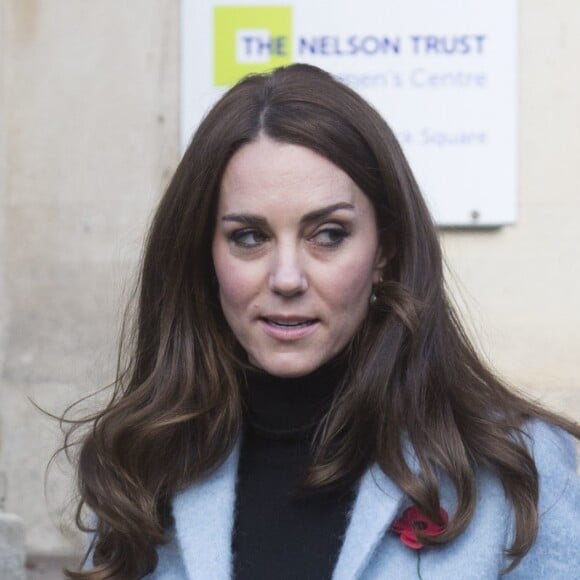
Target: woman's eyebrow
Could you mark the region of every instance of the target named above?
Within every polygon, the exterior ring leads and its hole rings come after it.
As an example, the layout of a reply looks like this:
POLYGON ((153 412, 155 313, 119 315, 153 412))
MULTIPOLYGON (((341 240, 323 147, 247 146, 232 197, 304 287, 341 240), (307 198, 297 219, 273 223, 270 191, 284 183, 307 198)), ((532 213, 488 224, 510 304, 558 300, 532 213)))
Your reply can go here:
POLYGON ((323 219, 339 209, 346 209, 354 211, 355 208, 353 204, 346 202, 339 202, 313 211, 306 214, 300 220, 301 224, 306 224, 323 219))
MULTIPOLYGON (((302 225, 323 219, 339 209, 345 209, 354 211, 354 205, 347 202, 339 202, 310 212, 306 214, 301 218, 300 222, 302 225)), ((267 227, 267 219, 261 216, 253 214, 241 214, 233 213, 222 216, 221 221, 232 221, 255 227, 267 227)))
POLYGON ((250 214, 227 214, 222 217, 222 221, 230 221, 237 222, 241 223, 245 225, 257 227, 267 227, 267 221, 264 217, 256 215, 250 214))

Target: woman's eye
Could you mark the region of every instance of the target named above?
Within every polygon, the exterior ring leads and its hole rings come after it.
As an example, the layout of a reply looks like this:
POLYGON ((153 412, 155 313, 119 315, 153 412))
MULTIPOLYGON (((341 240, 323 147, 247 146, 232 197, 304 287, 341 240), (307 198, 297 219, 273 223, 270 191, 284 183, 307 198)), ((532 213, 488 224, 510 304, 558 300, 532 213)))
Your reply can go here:
POLYGON ((313 238, 317 244, 322 246, 331 247, 337 246, 348 236, 348 232, 341 228, 335 227, 323 228, 314 234, 313 238))
POLYGON ((234 232, 229 236, 232 242, 236 245, 240 247, 249 248, 255 247, 266 241, 267 237, 259 231, 251 229, 243 229, 234 232))

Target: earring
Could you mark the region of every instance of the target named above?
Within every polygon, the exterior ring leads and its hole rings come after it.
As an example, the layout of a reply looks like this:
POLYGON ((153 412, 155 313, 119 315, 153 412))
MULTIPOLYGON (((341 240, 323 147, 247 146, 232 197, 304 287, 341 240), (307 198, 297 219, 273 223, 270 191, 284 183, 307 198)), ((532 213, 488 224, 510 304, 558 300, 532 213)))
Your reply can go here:
POLYGON ((371 294, 369 299, 369 303, 371 307, 376 305, 378 298, 375 289, 378 286, 383 283, 383 277, 381 274, 378 284, 375 286, 373 286, 373 290, 371 294))

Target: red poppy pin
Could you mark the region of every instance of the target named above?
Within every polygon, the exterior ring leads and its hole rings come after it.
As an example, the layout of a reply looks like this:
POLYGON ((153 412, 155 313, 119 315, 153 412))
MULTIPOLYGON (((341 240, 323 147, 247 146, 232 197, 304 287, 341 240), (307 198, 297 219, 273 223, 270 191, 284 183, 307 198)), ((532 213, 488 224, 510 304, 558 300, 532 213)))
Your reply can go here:
POLYGON ((440 515, 443 525, 439 525, 423 514, 417 507, 413 506, 406 509, 401 517, 395 520, 392 525, 392 530, 399 535, 402 542, 411 549, 418 550, 424 547, 416 536, 416 532, 420 532, 423 536, 430 537, 434 537, 443 533, 448 520, 448 513, 442 508, 440 508, 440 515))

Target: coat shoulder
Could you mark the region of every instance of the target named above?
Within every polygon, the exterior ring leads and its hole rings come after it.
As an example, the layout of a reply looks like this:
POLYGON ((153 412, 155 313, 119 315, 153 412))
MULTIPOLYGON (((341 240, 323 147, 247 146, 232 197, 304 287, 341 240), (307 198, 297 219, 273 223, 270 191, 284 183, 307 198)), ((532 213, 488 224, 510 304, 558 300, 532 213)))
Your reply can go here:
POLYGON ((527 427, 528 444, 539 474, 539 527, 537 539, 530 550, 515 569, 507 576, 510 580, 536 578, 580 578, 580 552, 577 545, 580 534, 580 478, 577 472, 577 449, 572 437, 560 429, 535 419, 527 427))

